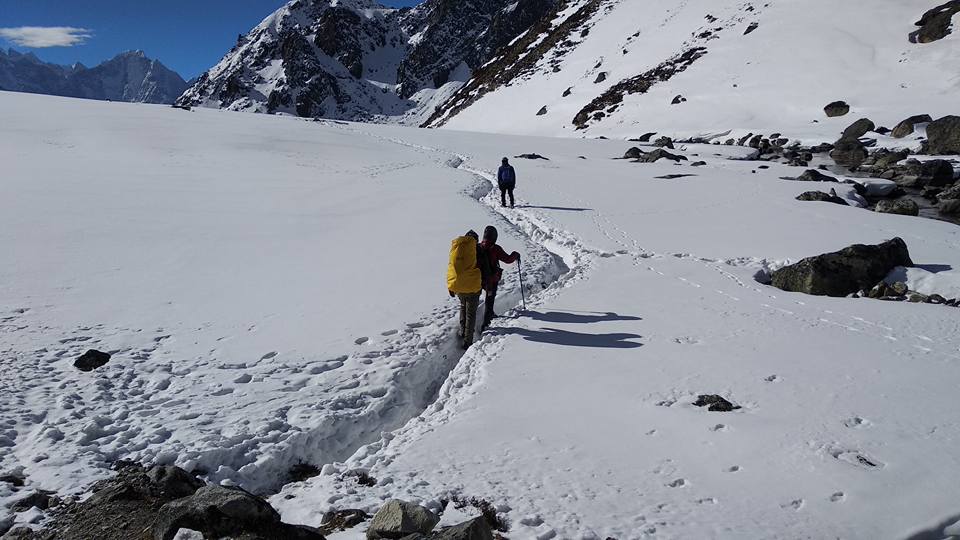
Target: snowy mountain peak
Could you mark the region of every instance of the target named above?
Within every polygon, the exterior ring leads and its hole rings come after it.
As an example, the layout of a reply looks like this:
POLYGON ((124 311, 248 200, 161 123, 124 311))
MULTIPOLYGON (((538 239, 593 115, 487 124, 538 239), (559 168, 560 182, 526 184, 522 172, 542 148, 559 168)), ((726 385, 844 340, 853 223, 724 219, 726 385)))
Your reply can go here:
POLYGON ((124 52, 90 69, 80 63, 67 66, 45 63, 32 54, 21 54, 11 50, 5 56, 0 50, 0 87, 6 90, 105 100, 153 103, 172 103, 187 87, 186 81, 158 61, 148 58, 142 50, 124 52))
POLYGON ((371 0, 294 0, 276 11, 238 41, 235 47, 180 98, 180 103, 249 111, 353 119, 385 117, 417 117, 416 112, 428 109, 432 99, 455 89, 469 78, 471 71, 486 63, 497 49, 510 41, 553 6, 557 0, 476 0, 469 2, 429 0, 413 9, 391 9, 371 0))

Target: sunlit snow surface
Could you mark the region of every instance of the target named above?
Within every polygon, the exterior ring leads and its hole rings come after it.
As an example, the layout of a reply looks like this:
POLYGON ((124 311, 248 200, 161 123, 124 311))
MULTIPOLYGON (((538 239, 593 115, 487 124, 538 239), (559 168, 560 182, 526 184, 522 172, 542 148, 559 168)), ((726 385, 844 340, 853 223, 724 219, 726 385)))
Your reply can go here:
MULTIPOLYGON (((173 463, 264 493, 280 488, 289 467, 299 461, 325 467, 323 476, 288 487, 271 499, 289 521, 317 524, 327 508, 374 508, 387 496, 416 500, 436 509, 449 494, 488 499, 511 521, 510 538, 902 538, 958 516, 960 337, 956 308, 786 294, 754 282, 754 274, 809 255, 901 236, 920 268, 902 272, 919 290, 956 295, 960 262, 958 229, 953 224, 793 199, 811 186, 778 179, 802 171, 777 165, 760 170, 741 148, 688 146, 677 151, 708 163, 706 167, 616 161, 630 143, 528 138, 362 125, 0 93, 0 186, 0 248, 6 256, 0 268, 0 471, 22 468, 29 486, 71 493, 106 475, 112 459, 173 463), (503 247, 523 253, 528 310, 511 310, 519 300, 516 269, 509 266, 494 328, 461 358, 454 346, 455 305, 443 287, 450 239, 490 223, 500 227, 503 247), (550 157, 549 161, 514 160, 519 176, 518 209, 501 209, 489 182, 501 157, 530 152, 550 157), (110 364, 92 373, 77 372, 72 361, 90 347, 114 353, 110 364), (712 414, 690 405, 699 393, 720 393, 744 409, 712 414), (379 484, 370 489, 340 475, 353 468, 366 468, 379 484), (671 172, 696 175, 672 180, 656 179, 671 172)), ((6 504, 22 495, 0 482, 0 497, 6 504)))

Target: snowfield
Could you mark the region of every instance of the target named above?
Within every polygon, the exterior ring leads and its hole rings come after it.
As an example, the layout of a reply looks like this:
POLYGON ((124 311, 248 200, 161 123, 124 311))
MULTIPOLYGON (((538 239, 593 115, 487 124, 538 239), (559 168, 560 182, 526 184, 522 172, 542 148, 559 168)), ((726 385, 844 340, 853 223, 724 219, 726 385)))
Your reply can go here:
MULTIPOLYGON (((54 98, 0 92, 0 250, 8 255, 0 269, 0 473, 21 471, 29 487, 79 494, 117 459, 180 465, 213 480, 268 494, 286 521, 316 525, 329 508, 375 509, 387 498, 405 498, 439 511, 450 498, 488 500, 509 524, 509 538, 933 538, 959 517, 960 316, 954 307, 787 294, 756 282, 754 276, 811 255, 900 236, 918 267, 893 272, 916 290, 960 296, 960 229, 949 223, 793 199, 816 185, 780 180, 803 170, 748 161, 749 149, 687 144, 676 151, 708 165, 639 164, 617 159, 633 143, 439 131, 54 98), (443 288, 450 239, 488 224, 498 225, 504 249, 522 252, 527 309, 520 309, 517 271, 508 266, 494 327, 461 357, 454 344, 454 303, 443 288), (519 179, 517 209, 502 209, 490 183, 501 156, 539 152, 550 160, 513 160, 519 179), (114 354, 108 365, 87 374, 74 369, 72 360, 91 347, 114 354), (698 394, 719 394, 743 408, 726 414, 692 406, 698 394), (323 468, 316 478, 288 484, 287 473, 298 462, 323 468), (360 469, 377 480, 370 488, 348 473, 360 469)), ((0 522, 18 495, 0 481, 0 522)), ((362 538, 363 527, 331 538, 362 538)), ((15 519, 38 522, 40 514, 27 511, 15 519)), ((824 125, 821 140, 832 140, 834 129, 824 125)))

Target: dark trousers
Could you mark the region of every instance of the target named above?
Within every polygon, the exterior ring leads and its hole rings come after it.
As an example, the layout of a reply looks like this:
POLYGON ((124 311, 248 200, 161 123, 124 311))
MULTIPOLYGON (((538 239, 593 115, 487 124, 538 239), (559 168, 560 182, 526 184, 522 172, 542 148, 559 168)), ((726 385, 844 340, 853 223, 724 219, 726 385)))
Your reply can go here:
POLYGON ((510 206, 513 207, 515 203, 514 198, 514 187, 500 187, 501 195, 501 201, 503 206, 506 206, 506 197, 509 193, 510 202, 510 206))
POLYGON ((486 290, 484 315, 481 329, 486 329, 489 325, 495 316, 494 309, 495 300, 497 293, 497 286, 495 285, 486 290))
POLYGON ((460 301, 460 335, 462 336, 464 346, 470 346, 473 342, 475 332, 476 314, 479 306, 480 292, 473 294, 457 294, 460 301))

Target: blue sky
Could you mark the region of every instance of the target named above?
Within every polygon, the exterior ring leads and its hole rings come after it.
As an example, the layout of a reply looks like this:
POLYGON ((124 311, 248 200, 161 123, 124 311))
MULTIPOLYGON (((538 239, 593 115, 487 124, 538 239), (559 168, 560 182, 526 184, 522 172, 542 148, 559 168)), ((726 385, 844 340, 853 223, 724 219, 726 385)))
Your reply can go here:
MULTIPOLYGON (((151 58, 157 58, 187 79, 194 77, 211 67, 234 45, 238 34, 244 34, 273 11, 284 4, 286 0, 168 0, 163 2, 147 0, 0 0, 0 48, 13 48, 22 52, 32 52, 45 61, 63 64, 78 62, 93 66, 123 51, 141 49, 151 58), (41 27, 39 31, 23 27, 41 27)), ((384 4, 395 6, 416 5, 420 0, 384 0, 384 4)))

